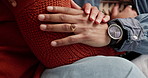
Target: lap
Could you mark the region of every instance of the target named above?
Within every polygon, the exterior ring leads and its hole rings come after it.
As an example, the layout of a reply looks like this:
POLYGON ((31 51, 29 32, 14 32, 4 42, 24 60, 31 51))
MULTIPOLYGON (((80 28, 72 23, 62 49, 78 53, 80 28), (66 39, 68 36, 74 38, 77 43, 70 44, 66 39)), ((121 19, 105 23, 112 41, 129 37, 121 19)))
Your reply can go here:
POLYGON ((46 69, 43 73, 41 78, 99 78, 97 77, 102 78, 146 78, 143 74, 134 64, 127 60, 122 58, 116 57, 110 57, 106 56, 108 57, 102 56, 95 56, 91 57, 88 57, 80 60, 72 64, 67 65, 51 69, 46 69))

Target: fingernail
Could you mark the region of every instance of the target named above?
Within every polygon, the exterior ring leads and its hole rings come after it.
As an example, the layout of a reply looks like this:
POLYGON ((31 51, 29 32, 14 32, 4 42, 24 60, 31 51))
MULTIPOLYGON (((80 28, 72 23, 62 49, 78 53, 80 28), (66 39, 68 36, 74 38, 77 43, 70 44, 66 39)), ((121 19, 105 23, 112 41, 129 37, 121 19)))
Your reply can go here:
POLYGON ((47 9, 49 11, 53 10, 53 7, 52 6, 48 6, 47 9))
POLYGON ((52 41, 51 44, 51 46, 56 46, 58 44, 54 41, 52 41))
POLYGON ((96 19, 93 17, 91 17, 91 21, 94 21, 96 19))
POLYGON ((47 26, 48 25, 42 24, 40 26, 41 31, 42 30, 46 30, 47 26))
POLYGON ((104 17, 103 22, 106 22, 108 20, 105 18, 104 17))
POLYGON ((45 19, 45 15, 41 14, 38 16, 38 18, 41 22, 42 21, 45 19))
POLYGON ((85 11, 87 12, 85 13, 90 14, 90 11, 88 10, 85 11))
POLYGON ((106 22, 110 20, 110 16, 107 15, 106 18, 103 18, 103 22, 106 22))
POLYGON ((96 20, 96 23, 99 24, 100 22, 100 20, 96 20))

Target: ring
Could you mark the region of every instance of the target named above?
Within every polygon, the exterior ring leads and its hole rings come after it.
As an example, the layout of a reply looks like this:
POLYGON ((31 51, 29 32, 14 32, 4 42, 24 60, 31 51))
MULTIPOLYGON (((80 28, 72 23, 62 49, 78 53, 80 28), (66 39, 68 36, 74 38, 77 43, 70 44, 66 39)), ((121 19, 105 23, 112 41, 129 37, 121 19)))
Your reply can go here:
POLYGON ((76 29, 76 28, 75 24, 71 24, 70 28, 73 33, 76 29))

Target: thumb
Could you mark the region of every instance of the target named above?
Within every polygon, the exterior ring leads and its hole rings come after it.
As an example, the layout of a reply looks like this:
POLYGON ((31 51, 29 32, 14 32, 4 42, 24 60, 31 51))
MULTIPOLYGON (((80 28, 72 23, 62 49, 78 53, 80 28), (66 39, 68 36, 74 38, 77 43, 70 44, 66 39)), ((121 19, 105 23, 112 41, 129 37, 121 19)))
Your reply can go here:
POLYGON ((71 1, 71 7, 75 9, 80 9, 82 8, 78 5, 72 0, 71 1))
POLYGON ((113 17, 118 15, 119 11, 119 4, 117 4, 113 7, 112 11, 112 15, 111 16, 113 17))

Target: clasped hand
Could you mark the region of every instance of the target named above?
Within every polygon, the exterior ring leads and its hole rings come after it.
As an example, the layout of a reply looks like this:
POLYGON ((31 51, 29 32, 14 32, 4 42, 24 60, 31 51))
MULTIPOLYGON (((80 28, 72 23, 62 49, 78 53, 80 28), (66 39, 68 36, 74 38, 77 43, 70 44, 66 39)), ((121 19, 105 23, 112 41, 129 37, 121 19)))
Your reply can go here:
MULTIPOLYGON (((111 18, 107 15, 105 15, 96 8, 98 7, 94 7, 92 6, 88 3, 83 6, 83 8, 81 8, 73 2, 72 1, 72 6, 75 8, 59 7, 55 6, 51 6, 47 7, 47 11, 53 14, 40 14, 39 16, 39 20, 42 21, 46 22, 50 22, 50 24, 42 24, 40 25, 40 29, 44 31, 54 32, 58 32, 75 33, 75 35, 73 35, 60 39, 55 40, 51 42, 51 45, 54 46, 60 46, 67 45, 71 44, 80 43, 95 47, 100 47, 105 46, 109 44, 111 39, 110 38, 107 33, 108 26, 106 22, 108 22, 110 19, 111 18), (57 24, 52 24, 55 23, 57 24)), ((111 16, 114 18, 122 16, 122 14, 118 12, 118 5, 114 7, 114 10, 113 15, 115 16, 111 16)), ((128 10, 132 8, 127 7, 129 8, 128 10)), ((136 17, 134 16, 129 16, 132 17, 136 17)), ((132 13, 134 13, 133 11, 132 13)))

